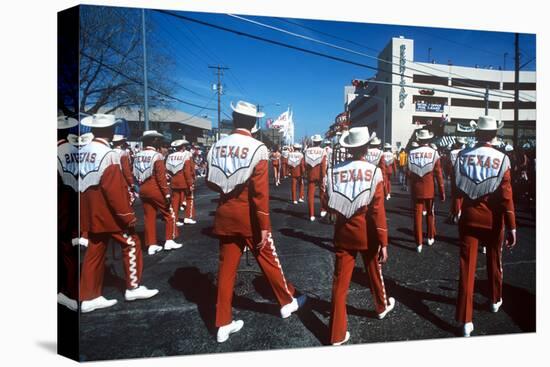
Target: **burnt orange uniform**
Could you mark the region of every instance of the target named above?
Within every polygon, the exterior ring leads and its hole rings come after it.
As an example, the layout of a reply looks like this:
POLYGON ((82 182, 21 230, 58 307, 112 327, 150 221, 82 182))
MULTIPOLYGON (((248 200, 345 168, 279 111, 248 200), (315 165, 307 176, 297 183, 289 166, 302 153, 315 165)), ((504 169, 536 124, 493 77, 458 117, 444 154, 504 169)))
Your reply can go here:
POLYGON ((174 216, 177 219, 179 215, 179 208, 185 201, 185 190, 189 189, 191 181, 189 170, 191 165, 190 161, 191 159, 191 153, 187 151, 178 151, 167 156, 166 161, 166 170, 170 177, 170 183, 172 191, 171 198, 171 205, 174 216))
POLYGON ((273 169, 274 177, 274 181, 276 185, 280 182, 280 178, 281 158, 281 153, 277 151, 278 152, 275 152, 271 153, 270 158, 273 169))
POLYGON ((170 193, 167 181, 164 159, 161 153, 156 151, 155 147, 147 147, 135 155, 133 171, 140 187, 140 192, 139 194, 143 204, 144 216, 144 229, 145 245, 149 246, 157 244, 156 231, 156 219, 157 211, 160 211, 166 224, 165 229, 165 240, 173 240, 176 236, 175 216, 170 204, 170 193))
POLYGON ((294 152, 290 152, 287 160, 290 172, 291 180, 292 178, 291 187, 291 194, 293 202, 297 201, 296 195, 297 191, 297 185, 299 185, 299 199, 303 200, 304 196, 304 189, 303 178, 306 169, 305 166, 304 156, 300 151, 294 152))
MULTIPOLYGON (((365 156, 366 160, 371 163, 380 168, 380 169, 385 182, 386 181, 387 171, 386 163, 383 157, 383 151, 377 148, 371 148, 373 149, 368 149, 368 151, 366 155, 365 156)), ((387 195, 388 193, 386 183, 384 185, 384 194, 387 195)))
POLYGON ((490 298, 492 303, 496 303, 502 299, 502 281, 503 277, 502 262, 502 249, 505 225, 509 230, 516 230, 515 213, 511 180, 509 158, 503 153, 495 149, 491 145, 482 143, 472 148, 466 148, 460 152, 454 167, 455 179, 458 195, 463 198, 462 213, 459 222, 459 233, 461 242, 460 257, 460 276, 456 315, 456 320, 464 323, 471 322, 473 315, 473 299, 478 247, 481 242, 487 249, 486 259, 490 298))
POLYGON ((305 152, 303 161, 305 161, 306 175, 308 182, 308 208, 310 217, 314 216, 314 200, 316 187, 318 187, 321 206, 321 211, 326 211, 325 184, 324 182, 327 169, 327 158, 326 151, 320 147, 309 147, 305 152))
POLYGON ((462 200, 462 196, 458 194, 455 182, 456 177, 454 171, 454 166, 457 160, 458 155, 462 150, 462 148, 458 149, 455 149, 450 152, 449 157, 449 161, 451 166, 449 170, 451 179, 451 216, 455 218, 459 219, 461 212, 462 200))
POLYGON ((194 204, 194 194, 196 178, 196 155, 192 153, 192 156, 184 170, 184 175, 187 183, 187 187, 184 191, 185 209, 184 217, 186 218, 193 219, 195 215, 194 204))
POLYGON ((386 167, 384 180, 386 187, 386 191, 385 189, 386 194, 391 194, 391 178, 393 174, 397 171, 397 167, 394 153, 391 151, 385 151, 382 156, 382 160, 383 160, 386 167))
POLYGON ((410 151, 408 158, 408 173, 414 205, 414 226, 415 240, 418 246, 423 243, 422 223, 423 211, 426 210, 427 232, 428 239, 434 239, 436 232, 434 210, 435 187, 434 180, 437 181, 440 197, 444 200, 444 184, 439 155, 436 150, 428 145, 423 145, 410 151))
POLYGON ((79 150, 78 159, 74 158, 73 165, 77 165, 80 176, 79 184, 80 196, 80 227, 82 232, 88 233, 89 244, 82 265, 80 285, 80 301, 90 300, 101 296, 103 283, 105 255, 108 243, 112 239, 121 244, 127 290, 138 287, 141 281, 143 263, 139 238, 134 231, 136 220, 135 214, 130 204, 130 197, 127 183, 121 171, 119 155, 112 150, 106 140, 97 138, 79 150))
POLYGON ((374 299, 375 311, 379 314, 386 310, 388 303, 381 268, 377 257, 380 247, 386 247, 388 243, 386 216, 384 204, 384 184, 381 170, 365 160, 343 162, 330 169, 328 175, 328 205, 331 210, 337 213, 334 235, 334 242, 336 253, 332 297, 331 319, 330 321, 331 343, 339 342, 344 339, 347 329, 346 299, 355 263, 356 254, 361 254, 369 279, 370 289, 374 299))
POLYGON ((210 150, 207 157, 208 166, 207 185, 221 195, 215 216, 213 233, 220 237, 220 246, 216 316, 216 327, 231 324, 232 316, 231 306, 236 273, 245 246, 250 249, 270 284, 280 305, 286 305, 293 301, 294 287, 286 281, 270 234, 268 243, 258 250, 255 245, 259 243, 262 230, 271 231, 269 211, 269 195, 268 150, 262 143, 252 137, 250 131, 243 129, 236 129, 232 134, 216 142, 210 150))

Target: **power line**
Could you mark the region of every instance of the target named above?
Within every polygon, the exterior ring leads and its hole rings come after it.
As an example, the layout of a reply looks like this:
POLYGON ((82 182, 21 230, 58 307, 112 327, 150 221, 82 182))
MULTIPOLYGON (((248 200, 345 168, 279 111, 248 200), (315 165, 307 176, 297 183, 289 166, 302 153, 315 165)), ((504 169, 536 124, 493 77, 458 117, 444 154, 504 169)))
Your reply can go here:
MULTIPOLYGON (((274 18, 280 21, 290 24, 292 24, 310 31, 314 32, 336 39, 376 52, 379 52, 379 50, 361 43, 351 40, 347 39, 325 32, 319 30, 284 18, 274 18)), ((424 68, 434 70, 441 73, 444 72, 450 75, 459 77, 468 80, 472 80, 472 79, 460 74, 453 72, 446 72, 440 69, 424 64, 421 65, 419 62, 412 60, 405 59, 407 60, 405 61, 413 64, 420 65, 424 68)), ((473 84, 462 81, 465 86, 469 86, 478 88, 478 85, 473 84)), ((503 92, 505 91, 499 91, 498 93, 512 97, 514 93, 503 92)), ((419 71, 423 74, 433 76, 438 76, 425 71, 419 71)), ((526 95, 522 96, 528 101, 535 101, 529 99, 526 95)), ((394 60, 395 59, 400 57, 396 55, 393 55, 394 60)), ((379 59, 380 61, 387 62, 387 60, 379 59)), ((414 70, 410 66, 409 69, 414 70)))
MULTIPOLYGON (((257 21, 236 15, 231 14, 227 14, 228 16, 247 22, 266 28, 299 38, 343 51, 362 56, 366 57, 389 64, 393 66, 400 66, 399 64, 371 55, 327 42, 293 32, 257 21)), ((412 68, 409 65, 408 69, 414 71, 423 73, 427 75, 437 76, 418 69, 412 68)), ((497 97, 504 97, 502 94, 492 93, 492 96, 497 97)), ((452 87, 454 88, 467 91, 471 91, 471 90, 454 86, 452 87)), ((476 92, 486 94, 483 92, 474 91, 476 92)), ((474 86, 478 88, 480 86, 474 86)), ((511 93, 509 96, 512 97, 511 93)), ((396 73, 392 73, 395 74, 400 74, 396 73)))
MULTIPOLYGON (((85 57, 93 61, 117 74, 122 76, 127 79, 137 84, 142 84, 142 81, 136 79, 131 77, 124 73, 106 64, 94 57, 89 55, 81 50, 80 54, 85 57)), ((148 90, 149 89, 163 96, 179 102, 183 104, 189 105, 195 107, 210 110, 216 110, 212 108, 208 108, 205 106, 201 106, 181 99, 177 97, 173 96, 161 91, 154 87, 148 86, 148 90)))

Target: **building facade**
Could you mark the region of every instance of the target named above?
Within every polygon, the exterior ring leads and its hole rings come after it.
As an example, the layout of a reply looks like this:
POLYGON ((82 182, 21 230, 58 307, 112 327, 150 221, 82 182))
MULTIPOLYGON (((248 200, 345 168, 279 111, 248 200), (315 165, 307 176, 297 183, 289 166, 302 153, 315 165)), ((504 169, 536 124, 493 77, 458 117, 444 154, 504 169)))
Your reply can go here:
POLYGON ((406 146, 416 129, 427 126, 440 135, 452 136, 466 134, 471 120, 475 120, 485 113, 486 104, 488 108, 488 114, 505 123, 500 133, 503 139, 512 142, 515 127, 517 129, 518 145, 527 142, 534 143, 536 132, 536 71, 522 71, 519 76, 520 98, 518 123, 514 123, 514 71, 466 67, 449 64, 414 62, 414 40, 398 37, 391 40, 377 57, 390 62, 378 61, 378 74, 368 81, 366 87, 360 88, 346 86, 344 92, 345 106, 349 114, 352 126, 367 126, 376 133, 384 142, 389 142, 396 149, 406 146), (484 99, 488 87, 489 99, 484 99))

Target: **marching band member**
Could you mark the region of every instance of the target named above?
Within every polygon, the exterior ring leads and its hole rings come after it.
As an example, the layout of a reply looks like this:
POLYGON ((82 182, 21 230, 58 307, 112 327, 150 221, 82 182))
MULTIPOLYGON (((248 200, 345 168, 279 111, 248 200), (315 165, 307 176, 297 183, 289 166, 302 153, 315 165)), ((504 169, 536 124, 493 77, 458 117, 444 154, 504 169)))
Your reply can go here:
POLYGON ((390 143, 386 143, 384 146, 384 151, 382 156, 386 167, 385 177, 384 178, 386 186, 386 200, 391 199, 391 177, 397 170, 396 164, 395 157, 394 153, 392 152, 392 148, 390 143))
POLYGON ((287 318, 300 307, 299 300, 294 297, 295 289, 285 278, 275 248, 271 232, 269 209, 269 171, 268 167, 269 153, 264 144, 252 137, 250 131, 259 117, 263 117, 263 113, 257 111, 256 105, 240 100, 236 105, 231 105, 235 130, 228 136, 221 139, 212 146, 207 156, 208 167, 207 182, 209 187, 221 194, 215 216, 213 233, 219 236, 220 246, 216 315, 217 341, 221 343, 226 341, 232 333, 238 332, 243 326, 243 320, 232 320, 232 298, 237 269, 245 246, 253 254, 272 288, 280 306, 281 317, 287 318))
POLYGON ((134 189, 135 185, 134 180, 132 169, 132 165, 130 159, 130 154, 127 149, 127 140, 125 136, 119 134, 115 134, 112 139, 112 143, 113 149, 119 156, 121 164, 121 169, 124 177, 128 185, 133 203, 135 199, 135 194, 134 189))
POLYGON ((171 204, 172 210, 177 221, 176 225, 179 226, 183 225, 183 222, 178 222, 180 206, 185 202, 185 191, 192 185, 191 170, 192 170, 190 161, 191 159, 191 153, 185 149, 185 148, 188 143, 185 139, 179 139, 172 142, 171 145, 176 151, 168 155, 166 159, 166 170, 171 178, 170 180, 172 192, 171 197, 171 204))
POLYGON ((166 224, 165 227, 165 238, 164 249, 166 250, 182 248, 181 244, 174 241, 176 234, 175 215, 172 209, 169 189, 166 176, 166 171, 164 161, 164 157, 160 152, 162 144, 163 135, 154 130, 144 131, 142 138, 145 148, 135 155, 133 171, 140 187, 139 194, 143 204, 144 216, 144 230, 145 244, 148 248, 148 254, 153 255, 158 252, 164 250, 162 246, 157 245, 156 228, 156 219, 157 211, 160 211, 166 224))
POLYGON ((337 213, 334 236, 334 243, 336 251, 335 266, 332 293, 332 301, 330 325, 330 340, 333 345, 340 345, 348 341, 350 336, 347 326, 346 300, 357 254, 361 255, 366 269, 375 306, 375 311, 379 319, 384 318, 396 305, 393 297, 387 297, 384 284, 381 267, 387 260, 388 235, 384 202, 384 183, 381 169, 366 160, 365 156, 368 148, 368 143, 372 138, 367 127, 357 127, 345 132, 340 139, 340 144, 351 152, 352 158, 337 165, 328 171, 329 208, 337 213))
POLYGON ((202 162, 202 153, 198 146, 195 146, 192 151, 192 156, 189 162, 188 176, 187 174, 186 179, 188 183, 188 187, 184 190, 185 198, 185 211, 183 223, 192 225, 197 223, 195 219, 194 195, 196 178, 197 164, 202 162))
POLYGON ((112 137, 116 120, 114 115, 96 114, 82 119, 81 124, 92 128, 93 140, 79 149, 78 158, 70 157, 70 164, 79 174, 78 186, 80 193, 80 226, 82 231, 87 233, 89 242, 82 265, 80 284, 81 311, 84 313, 112 306, 118 301, 105 299, 101 294, 103 285, 105 254, 109 241, 113 240, 121 244, 126 282, 125 300, 130 301, 151 298, 159 292, 155 289, 149 289, 141 284, 143 263, 140 242, 135 230, 136 216, 130 204, 128 185, 122 173, 119 155, 110 148, 109 141, 112 137))
POLYGON ((297 143, 293 145, 293 151, 289 153, 287 160, 291 178, 292 179, 291 186, 291 191, 292 201, 295 205, 299 202, 304 202, 304 192, 303 177, 305 173, 305 167, 304 156, 302 152, 301 153, 302 145, 297 143), (297 201, 297 187, 299 184, 299 198, 297 201))
POLYGON ((427 231, 427 244, 430 246, 434 244, 436 231, 435 225, 434 208, 434 199, 435 193, 434 180, 437 180, 438 188, 441 201, 445 201, 445 195, 443 178, 439 155, 435 149, 428 144, 433 137, 433 133, 425 129, 422 129, 416 132, 416 137, 419 142, 419 147, 412 149, 409 153, 408 162, 409 180, 411 187, 411 194, 414 199, 414 228, 415 238, 417 245, 417 252, 421 252, 423 243, 422 222, 423 212, 426 211, 427 231))
POLYGON ((281 154, 277 146, 275 146, 273 151, 270 156, 271 161, 273 169, 275 186, 279 186, 280 184, 280 178, 281 158, 281 154))
POLYGON ((290 152, 290 150, 288 146, 283 146, 281 154, 281 161, 282 175, 283 179, 287 177, 289 173, 288 162, 288 156, 290 152))
POLYGON ((454 149, 450 151, 449 156, 449 162, 451 166, 450 174, 451 180, 451 208, 450 217, 452 222, 457 223, 461 215, 461 211, 462 197, 457 194, 457 189, 455 183, 454 167, 458 157, 459 153, 463 150, 467 140, 463 137, 457 137, 456 142, 454 149))
MULTIPOLYGON (((368 162, 373 164, 379 167, 382 173, 382 177, 386 180, 386 172, 387 168, 385 162, 383 158, 383 152, 380 148, 382 141, 377 137, 375 135, 369 144, 369 148, 366 157, 365 157, 368 162)), ((386 183, 384 184, 384 194, 387 199, 388 192, 386 183)))
POLYGON ((312 146, 305 150, 304 158, 308 183, 308 211, 311 222, 315 220, 314 211, 315 189, 318 186, 321 208, 320 215, 322 218, 326 216, 325 182, 325 178, 327 167, 327 157, 324 149, 319 146, 323 140, 320 134, 316 134, 311 137, 312 146))
POLYGON ((58 116, 57 135, 58 136, 57 149, 58 160, 57 165, 57 197, 58 217, 57 226, 58 232, 58 268, 62 269, 58 274, 58 293, 57 297, 58 303, 73 311, 77 311, 78 305, 78 269, 79 265, 78 252, 79 236, 78 213, 78 165, 70 165, 71 157, 78 156, 78 136, 69 133, 78 126, 78 120, 64 116, 58 116))
POLYGON ((497 312, 502 304, 502 284, 503 280, 502 257, 502 247, 504 242, 509 249, 516 245, 516 226, 510 168, 510 161, 505 154, 493 148, 490 143, 503 124, 488 116, 482 116, 475 122, 471 123, 476 130, 477 144, 471 148, 466 148, 460 152, 454 167, 455 182, 459 196, 463 197, 462 212, 459 221, 459 233, 461 245, 460 254, 460 275, 456 314, 456 320, 463 324, 463 336, 469 336, 473 330, 473 299, 478 247, 482 242, 487 248, 486 258, 491 308, 491 312, 497 312))

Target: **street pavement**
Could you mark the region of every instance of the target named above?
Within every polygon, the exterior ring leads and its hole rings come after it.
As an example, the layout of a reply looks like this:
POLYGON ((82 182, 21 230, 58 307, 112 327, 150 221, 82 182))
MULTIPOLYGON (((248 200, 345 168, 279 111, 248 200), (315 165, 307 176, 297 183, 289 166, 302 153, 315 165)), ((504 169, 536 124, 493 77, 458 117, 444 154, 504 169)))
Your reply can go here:
MULTIPOLYGON (((104 297, 119 300, 114 307, 80 315, 80 359, 93 360, 310 347, 327 345, 334 257, 332 244, 333 226, 325 220, 309 221, 306 202, 295 205, 290 202, 290 179, 285 179, 280 187, 270 186, 271 216, 275 246, 286 277, 301 292, 310 296, 306 306, 288 319, 281 319, 274 296, 253 257, 242 257, 236 283, 233 305, 234 319, 244 320, 244 328, 223 344, 216 343, 215 313, 218 242, 211 232, 218 195, 205 187, 203 178, 198 178, 196 196, 197 224, 180 227, 182 248, 149 256, 144 249, 143 284, 150 288, 158 288, 161 292, 152 299, 125 303, 123 295, 125 287, 120 250, 115 243, 108 252, 105 272, 104 297)), ((351 334, 350 344, 457 337, 461 335, 460 326, 454 319, 458 279, 459 245, 456 225, 445 223, 449 209, 449 201, 443 203, 436 201, 436 243, 417 254, 413 237, 409 192, 403 191, 394 181, 392 197, 386 203, 390 240, 389 259, 383 270, 387 294, 397 300, 396 308, 382 320, 377 320, 363 264, 358 256, 348 296, 348 329, 351 334)), ((474 301, 474 336, 529 332, 535 332, 536 253, 535 222, 531 212, 518 208, 518 246, 512 251, 505 251, 503 257, 504 278, 503 305, 500 312, 494 314, 489 311, 485 257, 480 251, 478 259, 476 289, 474 301)), ((159 243, 163 244, 164 225, 160 218, 157 223, 159 243)), ((139 219, 144 218, 139 201, 135 205, 139 219)), ((137 229, 142 237, 143 225, 141 220, 137 229)))

